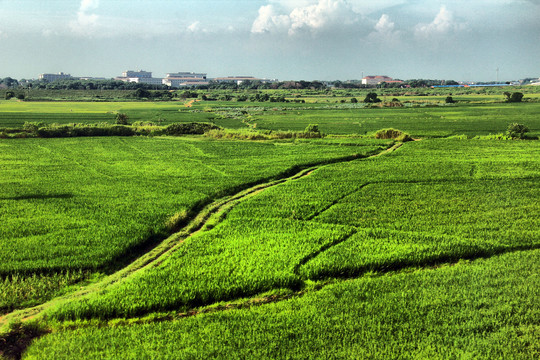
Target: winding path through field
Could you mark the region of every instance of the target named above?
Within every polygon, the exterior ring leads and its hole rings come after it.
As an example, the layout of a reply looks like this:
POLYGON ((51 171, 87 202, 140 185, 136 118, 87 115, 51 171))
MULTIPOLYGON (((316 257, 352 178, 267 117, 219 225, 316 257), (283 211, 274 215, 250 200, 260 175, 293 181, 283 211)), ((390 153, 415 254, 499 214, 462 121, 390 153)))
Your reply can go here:
POLYGON ((191 219, 191 221, 178 232, 172 235, 150 251, 144 254, 124 268, 110 275, 98 282, 90 284, 75 292, 55 298, 42 304, 29 308, 17 310, 0 317, 0 334, 9 323, 16 321, 26 321, 43 317, 45 311, 54 306, 59 306, 63 304, 93 293, 101 292, 109 286, 118 282, 133 274, 146 268, 158 266, 172 253, 178 249, 188 237, 206 229, 209 223, 215 224, 223 220, 226 215, 235 205, 252 197, 267 189, 289 181, 293 181, 309 175, 321 167, 330 164, 377 157, 394 151, 400 147, 403 143, 398 143, 376 154, 368 156, 351 156, 340 158, 309 166, 293 174, 247 188, 233 195, 218 199, 205 207, 191 219))

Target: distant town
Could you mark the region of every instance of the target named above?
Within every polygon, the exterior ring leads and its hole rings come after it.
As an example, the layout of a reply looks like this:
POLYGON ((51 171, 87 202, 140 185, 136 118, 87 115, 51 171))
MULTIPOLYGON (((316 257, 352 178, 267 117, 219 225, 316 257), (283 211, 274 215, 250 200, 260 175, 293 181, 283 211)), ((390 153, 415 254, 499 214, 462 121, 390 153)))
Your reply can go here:
POLYGON ((175 89, 182 88, 219 86, 221 84, 239 86, 248 84, 260 87, 278 87, 295 87, 300 88, 309 87, 351 87, 398 87, 402 88, 413 87, 456 87, 530 85, 540 85, 540 78, 529 78, 505 82, 494 81, 490 82, 469 82, 449 80, 427 80, 423 79, 405 80, 395 79, 385 75, 377 75, 363 76, 360 80, 334 81, 280 81, 276 79, 260 78, 253 76, 231 76, 208 78, 207 73, 189 72, 183 72, 167 73, 165 77, 153 77, 151 71, 139 70, 126 70, 119 76, 112 78, 84 76, 73 76, 65 72, 39 74, 38 79, 27 80, 23 79, 18 81, 9 77, 0 80, 0 88, 6 88, 16 86, 23 86, 35 83, 46 84, 67 81, 93 81, 97 82, 108 81, 113 81, 127 83, 133 85, 151 88, 170 88, 175 89))
MULTIPOLYGON (((245 81, 256 81, 266 83, 277 82, 277 79, 263 79, 250 76, 232 76, 209 79, 206 73, 185 72, 169 73, 163 78, 157 78, 152 76, 152 72, 141 70, 138 71, 128 70, 123 72, 123 74, 112 79, 125 82, 153 85, 164 85, 173 88, 187 87, 194 86, 209 85, 210 81, 219 82, 232 82, 239 84, 245 81)), ((107 80, 102 77, 75 77, 61 72, 54 74, 46 73, 40 74, 38 79, 50 82, 61 80, 107 80)))

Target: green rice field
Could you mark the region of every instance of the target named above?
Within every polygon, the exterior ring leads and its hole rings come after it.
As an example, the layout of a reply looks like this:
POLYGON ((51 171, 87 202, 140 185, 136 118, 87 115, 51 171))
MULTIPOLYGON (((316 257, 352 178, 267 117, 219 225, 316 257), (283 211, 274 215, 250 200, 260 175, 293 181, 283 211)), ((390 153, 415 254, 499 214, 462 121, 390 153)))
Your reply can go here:
POLYGON ((117 113, 127 113, 131 122, 138 121, 163 125, 180 122, 211 122, 224 129, 207 135, 43 138, 0 138, 0 358, 13 359, 312 359, 535 359, 540 357, 540 144, 540 106, 535 93, 527 93, 528 101, 514 104, 497 101, 500 94, 454 94, 457 104, 446 105, 440 91, 426 96, 398 96, 403 107, 380 107, 340 101, 351 95, 340 89, 339 97, 298 93, 305 103, 258 103, 229 101, 115 102, 34 102, 0 101, 0 132, 23 127, 25 123, 60 124, 113 124, 117 113), (373 133, 384 128, 397 128, 410 134, 415 141, 374 138, 373 133), (530 130, 522 140, 504 136, 510 123, 524 123, 530 130), (315 123, 323 134, 310 138, 303 130, 315 123))

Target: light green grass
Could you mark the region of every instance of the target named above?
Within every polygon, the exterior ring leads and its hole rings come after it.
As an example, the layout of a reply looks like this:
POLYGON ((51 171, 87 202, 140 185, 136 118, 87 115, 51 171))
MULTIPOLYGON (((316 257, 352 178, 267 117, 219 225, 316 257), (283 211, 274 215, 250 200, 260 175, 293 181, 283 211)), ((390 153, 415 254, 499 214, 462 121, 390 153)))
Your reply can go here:
POLYGON ((56 332, 45 336, 32 344, 24 359, 91 359, 112 358, 135 359, 147 358, 158 359, 181 358, 203 359, 214 358, 224 359, 237 358, 305 359, 312 358, 339 359, 388 359, 392 358, 413 359, 455 359, 459 358, 490 359, 534 359, 540 355, 540 327, 537 320, 540 316, 540 278, 538 274, 540 250, 520 252, 434 269, 340 282, 290 300, 245 309, 203 314, 180 320, 125 326, 94 326, 56 332))
MULTIPOLYGON (((199 138, 110 138, 0 140, 0 187, 2 191, 0 197, 0 274, 10 282, 10 275, 42 273, 51 274, 52 283, 64 284, 64 280, 53 280, 69 270, 113 271, 129 262, 168 236, 175 226, 169 220, 179 213, 194 213, 215 199, 235 192, 252 184, 266 181, 307 165, 377 149, 386 142, 371 140, 358 140, 355 146, 346 146, 289 141, 280 143, 203 140, 199 138)), ((14 308, 13 289, 6 285, 0 293, 0 308, 14 308)), ((26 286, 23 280, 12 286, 26 286)))
POLYGON ((228 213, 226 219, 212 230, 191 238, 164 262, 110 287, 105 292, 94 294, 53 311, 53 316, 60 318, 105 318, 138 316, 148 312, 182 309, 245 296, 272 289, 285 288, 295 290, 303 287, 307 279, 356 275, 371 271, 399 269, 409 266, 421 266, 540 246, 538 234, 540 211, 537 203, 529 201, 540 196, 534 184, 540 176, 540 148, 536 142, 503 142, 468 140, 425 140, 406 144, 391 154, 376 158, 326 166, 305 177, 271 188, 239 204, 228 213))

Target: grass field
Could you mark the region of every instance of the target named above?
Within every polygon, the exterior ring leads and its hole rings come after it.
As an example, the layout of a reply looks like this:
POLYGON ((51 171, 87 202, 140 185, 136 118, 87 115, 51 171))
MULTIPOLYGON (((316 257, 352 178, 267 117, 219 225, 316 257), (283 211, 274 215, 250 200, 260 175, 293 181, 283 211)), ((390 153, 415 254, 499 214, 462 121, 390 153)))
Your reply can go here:
POLYGON ((0 101, 0 128, 21 128, 25 122, 52 124, 84 123, 88 124, 107 123, 115 123, 115 113, 126 113, 130 122, 150 122, 160 125, 165 125, 176 122, 212 122, 222 127, 231 129, 252 128, 263 130, 302 131, 310 124, 318 124, 321 131, 328 134, 348 135, 352 134, 361 135, 371 134, 382 128, 394 127, 409 133, 414 137, 446 137, 454 135, 465 135, 470 137, 504 133, 510 123, 516 122, 525 124, 529 128, 531 137, 540 137, 540 102, 528 102, 515 104, 505 103, 488 103, 481 95, 477 95, 477 105, 472 100, 447 107, 437 96, 416 100, 408 99, 404 100, 405 107, 398 108, 366 108, 364 104, 325 103, 323 100, 316 103, 250 103, 217 101, 155 102, 32 102, 0 101))
POLYGON ((65 358, 339 358, 532 359, 540 356, 539 297, 540 229, 540 145, 533 139, 540 135, 539 102, 531 101, 518 104, 495 102, 499 94, 455 94, 468 98, 454 106, 434 105, 445 94, 435 91, 431 96, 401 96, 413 101, 399 108, 369 108, 314 94, 306 103, 255 103, 200 101, 187 108, 183 102, 0 102, 0 127, 20 127, 24 122, 69 123, 114 122, 115 112, 126 112, 132 121, 210 121, 229 129, 302 131, 313 123, 330 136, 318 139, 244 140, 218 140, 209 136, 0 139, 0 337, 0 356, 18 358, 9 345, 19 338, 24 359, 65 358), (362 137, 387 126, 401 129, 423 140, 404 143, 362 137), (527 124, 530 140, 488 140, 486 135, 503 133, 512 121, 527 124), (28 336, 34 328, 42 335, 26 349, 28 336))
MULTIPOLYGON (((232 193, 245 186, 281 176, 292 169, 359 153, 374 151, 388 142, 372 140, 357 141, 355 147, 329 143, 286 142, 277 146, 272 143, 217 141, 204 141, 193 139, 106 138, 102 139, 34 139, 21 142, 5 140, 0 141, 0 168, 2 169, 0 207, 1 230, 0 271, 1 276, 14 276, 18 274, 51 273, 86 270, 111 271, 137 256, 147 247, 157 243, 166 237, 174 227, 170 219, 179 214, 187 218, 213 199, 232 193)), ((3 291, 1 308, 9 308, 11 291, 3 291)))
POLYGON ((189 308, 281 288, 296 290, 303 288, 306 280, 354 276, 370 271, 378 271, 431 264, 496 254, 511 250, 540 246, 538 234, 540 207, 525 200, 540 198, 539 188, 534 186, 540 175, 540 147, 526 142, 495 143, 482 141, 444 140, 427 140, 408 144, 385 157, 326 166, 303 178, 266 190, 259 195, 243 202, 229 212, 225 220, 213 229, 193 237, 159 266, 153 267, 86 299, 61 306, 57 314, 61 319, 131 317, 150 312, 189 308))

